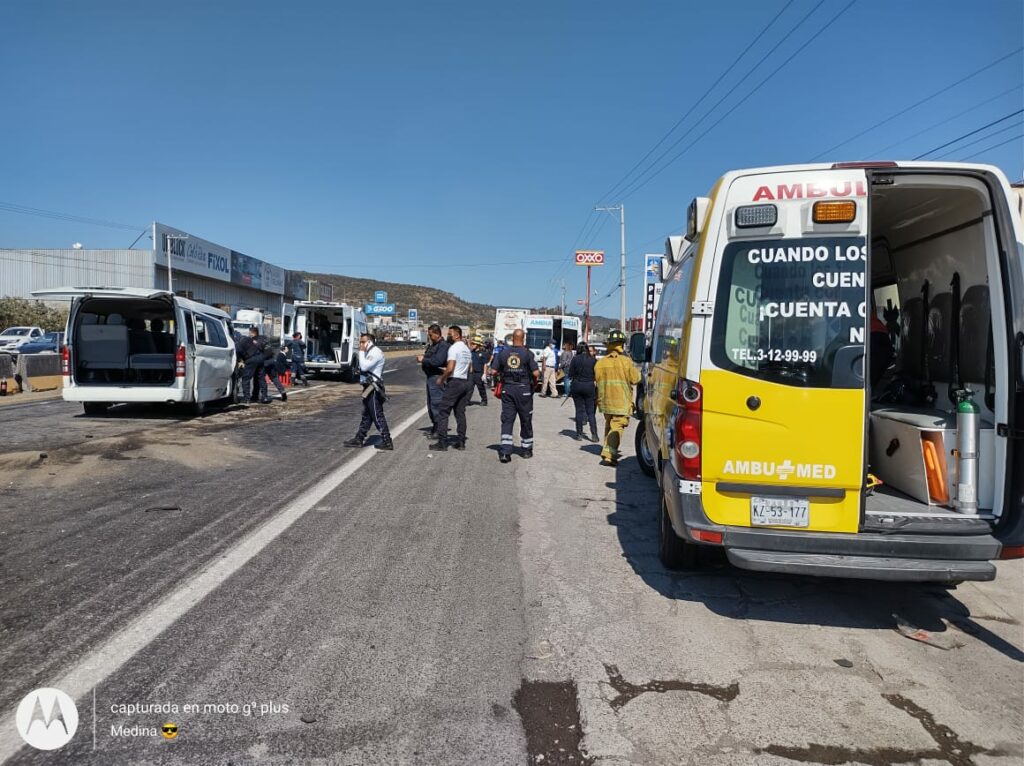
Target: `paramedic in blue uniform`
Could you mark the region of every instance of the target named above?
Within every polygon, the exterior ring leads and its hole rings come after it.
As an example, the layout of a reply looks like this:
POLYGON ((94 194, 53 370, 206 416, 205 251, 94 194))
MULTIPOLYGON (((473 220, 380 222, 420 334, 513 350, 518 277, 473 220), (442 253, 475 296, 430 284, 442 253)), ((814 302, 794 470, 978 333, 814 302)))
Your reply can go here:
POLYGON ((444 341, 440 325, 433 324, 428 327, 428 337, 430 344, 422 355, 418 355, 417 359, 426 377, 426 386, 428 410, 432 426, 428 436, 433 438, 436 434, 438 411, 443 394, 443 390, 437 385, 437 380, 447 365, 449 343, 444 341))
POLYGON ((383 409, 384 398, 373 382, 381 382, 385 363, 384 354, 375 344, 375 337, 369 333, 363 333, 360 337, 358 359, 360 374, 360 382, 363 387, 363 411, 359 429, 354 437, 344 442, 344 446, 363 447, 371 425, 375 425, 382 438, 376 449, 393 450, 393 444, 383 409))
POLYGON ((523 458, 531 458, 533 451, 533 430, 532 425, 533 403, 533 389, 540 376, 539 368, 532 352, 525 347, 525 331, 518 329, 512 334, 512 345, 497 353, 491 367, 491 374, 498 377, 502 384, 501 441, 498 459, 503 463, 510 463, 513 446, 513 425, 517 416, 520 422, 520 438, 523 458))
POLYGON ((485 375, 485 367, 490 356, 484 348, 483 339, 480 335, 475 335, 472 340, 472 381, 470 391, 470 397, 467 403, 471 403, 472 397, 472 393, 474 388, 479 391, 482 406, 487 406, 488 403, 487 390, 484 379, 485 375))
POLYGON ((305 343, 300 332, 293 332, 291 341, 287 341, 287 346, 290 351, 291 370, 296 382, 302 382, 303 385, 308 387, 308 374, 305 365, 305 343))

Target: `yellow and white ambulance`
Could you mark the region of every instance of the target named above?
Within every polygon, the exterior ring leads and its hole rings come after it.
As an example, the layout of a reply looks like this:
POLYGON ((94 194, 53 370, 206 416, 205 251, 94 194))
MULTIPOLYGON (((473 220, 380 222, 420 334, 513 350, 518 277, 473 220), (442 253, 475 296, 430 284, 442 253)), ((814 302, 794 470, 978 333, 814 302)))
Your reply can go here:
POLYGON ((661 559, 670 568, 692 568, 700 545, 723 546, 731 563, 745 569, 889 580, 953 582, 994 578, 994 559, 1024 557, 1024 239, 1015 194, 1001 171, 988 165, 905 162, 786 166, 728 172, 707 197, 690 203, 686 239, 675 239, 651 344, 644 410, 644 434, 661 489, 661 559))

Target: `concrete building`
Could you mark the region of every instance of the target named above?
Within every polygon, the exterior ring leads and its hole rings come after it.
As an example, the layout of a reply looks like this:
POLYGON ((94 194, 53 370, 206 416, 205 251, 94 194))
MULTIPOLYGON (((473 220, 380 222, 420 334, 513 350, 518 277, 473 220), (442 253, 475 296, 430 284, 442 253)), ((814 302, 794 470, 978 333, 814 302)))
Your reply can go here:
MULTIPOLYGON (((239 309, 259 309, 275 317, 280 317, 283 302, 308 298, 310 288, 298 274, 160 223, 154 223, 152 229, 153 249, 103 250, 85 249, 0 249, 0 296, 30 298, 35 290, 74 286, 137 287, 167 290, 169 282, 176 294, 219 307, 232 314, 239 309), (171 264, 168 270, 168 252, 171 264)), ((331 285, 313 285, 314 299, 332 300, 331 285)))

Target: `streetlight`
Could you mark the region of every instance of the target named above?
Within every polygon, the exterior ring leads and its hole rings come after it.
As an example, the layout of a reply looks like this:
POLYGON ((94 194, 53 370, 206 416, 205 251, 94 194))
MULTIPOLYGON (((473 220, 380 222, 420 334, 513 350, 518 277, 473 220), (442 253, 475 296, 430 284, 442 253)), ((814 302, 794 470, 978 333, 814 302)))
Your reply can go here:
POLYGON ((624 204, 618 204, 620 205, 607 207, 595 207, 594 211, 601 211, 611 213, 618 212, 620 221, 620 243, 621 247, 620 270, 620 279, 619 283, 620 291, 620 329, 625 333, 626 319, 626 258, 625 235, 624 204))
POLYGON ((167 254, 168 292, 174 294, 173 288, 172 265, 172 253, 171 240, 177 240, 184 241, 190 238, 188 235, 168 235, 165 235, 167 254))

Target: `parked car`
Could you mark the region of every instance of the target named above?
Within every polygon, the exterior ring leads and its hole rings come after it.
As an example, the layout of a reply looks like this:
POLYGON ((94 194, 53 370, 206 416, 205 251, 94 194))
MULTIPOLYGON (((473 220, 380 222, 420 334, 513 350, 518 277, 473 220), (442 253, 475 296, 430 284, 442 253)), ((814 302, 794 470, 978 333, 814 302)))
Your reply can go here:
POLYGON ((605 344, 599 343, 594 343, 590 345, 591 352, 594 357, 599 359, 607 355, 607 348, 605 344))
POLYGON ((37 340, 27 342, 16 348, 13 353, 20 355, 52 352, 55 353, 59 351, 60 347, 63 343, 64 336, 64 332, 47 332, 43 337, 37 340))
POLYGON ((13 352, 20 346, 25 343, 41 339, 44 335, 43 329, 39 327, 19 326, 7 328, 0 333, 0 352, 13 352))

